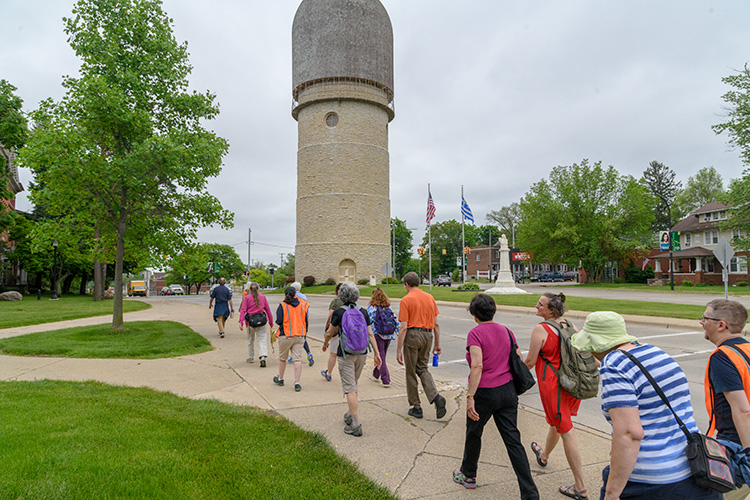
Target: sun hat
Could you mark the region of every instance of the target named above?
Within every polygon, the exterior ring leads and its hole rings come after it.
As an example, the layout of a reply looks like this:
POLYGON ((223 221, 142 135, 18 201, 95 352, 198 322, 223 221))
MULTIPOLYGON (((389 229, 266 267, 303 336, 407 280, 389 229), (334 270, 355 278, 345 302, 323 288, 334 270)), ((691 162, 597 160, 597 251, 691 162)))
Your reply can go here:
POLYGON ((600 353, 608 351, 620 345, 631 342, 637 341, 637 338, 628 334, 626 328, 624 319, 620 314, 610 311, 599 311, 589 314, 585 321, 583 328, 572 337, 573 346, 580 351, 600 353))

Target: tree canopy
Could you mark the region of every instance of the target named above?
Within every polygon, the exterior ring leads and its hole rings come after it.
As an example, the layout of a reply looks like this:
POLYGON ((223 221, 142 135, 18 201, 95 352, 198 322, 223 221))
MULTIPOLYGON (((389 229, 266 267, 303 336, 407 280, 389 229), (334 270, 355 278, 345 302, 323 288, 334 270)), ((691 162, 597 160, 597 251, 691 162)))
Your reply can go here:
POLYGON ((723 178, 713 166, 709 166, 701 169, 693 176, 689 177, 686 186, 677 196, 675 200, 675 204, 678 208, 679 212, 683 217, 712 200, 719 200, 722 196, 724 192, 723 178))
POLYGON ((681 189, 681 182, 676 180, 676 172, 662 163, 656 161, 652 161, 644 172, 643 177, 645 183, 656 200, 655 207, 655 216, 652 225, 652 230, 656 231, 663 230, 669 230, 674 223, 682 218, 680 213, 676 211, 674 200, 681 189))
POLYGON ((714 132, 718 134, 726 133, 728 137, 728 143, 740 150, 740 157, 745 165, 750 165, 750 124, 748 118, 750 114, 750 68, 746 63, 744 68, 735 74, 722 78, 722 82, 733 88, 721 97, 727 104, 725 108, 727 121, 713 126, 714 132))
POLYGON ((207 179, 218 175, 228 147, 227 142, 202 126, 202 121, 214 118, 219 113, 214 94, 188 91, 188 77, 191 70, 186 45, 177 43, 172 32, 172 22, 163 10, 159 0, 79 0, 75 5, 72 17, 64 19, 64 30, 75 53, 82 61, 79 78, 64 77, 65 97, 58 103, 46 99, 32 115, 35 127, 21 156, 22 163, 33 170, 41 187, 31 192, 33 201, 43 203, 51 213, 63 217, 72 214, 86 221, 92 232, 98 235, 97 254, 104 259, 115 262, 115 293, 113 327, 122 328, 122 283, 123 261, 128 258, 141 262, 147 257, 156 262, 161 254, 175 255, 179 247, 195 236, 197 227, 214 224, 230 228, 233 218, 207 190, 207 179))
POLYGON ((407 228, 406 221, 394 217, 391 221, 391 226, 395 234, 392 234, 391 243, 393 246, 395 238, 395 274, 397 278, 401 277, 405 274, 407 266, 411 258, 413 247, 413 236, 411 231, 407 228))
MULTIPOLYGON (((459 258, 463 255, 461 222, 454 219, 433 224, 431 228, 432 256, 432 275, 450 273, 455 269, 460 267, 459 258), (442 253, 445 248, 445 254, 442 253)), ((490 239, 494 245, 499 238, 501 233, 497 227, 491 226, 476 226, 472 224, 464 224, 464 235, 465 245, 471 247, 487 245, 490 239)), ((429 253, 428 236, 426 232, 422 244, 426 251, 422 258, 422 271, 424 275, 428 268, 429 253)))
POLYGON ((509 244, 512 244, 514 232, 520 222, 519 204, 514 202, 509 205, 505 206, 498 210, 491 210, 486 216, 487 223, 488 222, 496 224, 507 237, 509 244))
POLYGON ((590 281, 600 281, 605 264, 622 258, 629 250, 647 245, 652 237, 650 226, 654 217, 652 200, 646 187, 631 176, 621 176, 613 166, 603 167, 600 161, 591 165, 585 158, 580 164, 554 167, 548 178, 533 185, 519 203, 521 218, 518 234, 524 243, 524 250, 533 252, 535 261, 562 262, 570 266, 583 265, 590 281))

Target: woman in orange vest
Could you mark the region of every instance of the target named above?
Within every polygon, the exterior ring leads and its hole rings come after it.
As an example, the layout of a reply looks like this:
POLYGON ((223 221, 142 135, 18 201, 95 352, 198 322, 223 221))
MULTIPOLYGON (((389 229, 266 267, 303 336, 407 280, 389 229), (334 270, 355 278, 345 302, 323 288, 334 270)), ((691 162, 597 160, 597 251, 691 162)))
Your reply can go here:
POLYGON ((280 386, 284 386, 284 374, 287 361, 290 351, 294 366, 295 390, 298 393, 301 389, 300 381, 302 368, 302 359, 304 355, 304 344, 309 324, 308 316, 309 304, 305 301, 300 301, 297 297, 295 288, 290 286, 285 289, 285 297, 277 309, 276 322, 279 328, 276 333, 279 343, 279 375, 273 377, 273 382, 280 386))

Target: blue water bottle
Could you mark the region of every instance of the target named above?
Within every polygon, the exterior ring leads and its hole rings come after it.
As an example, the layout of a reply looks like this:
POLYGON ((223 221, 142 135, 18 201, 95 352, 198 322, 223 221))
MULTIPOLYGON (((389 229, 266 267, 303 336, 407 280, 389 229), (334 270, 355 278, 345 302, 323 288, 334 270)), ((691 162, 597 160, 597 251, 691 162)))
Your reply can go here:
POLYGON ((436 353, 434 354, 433 355, 432 362, 432 366, 435 367, 439 366, 438 365, 438 354, 436 353))

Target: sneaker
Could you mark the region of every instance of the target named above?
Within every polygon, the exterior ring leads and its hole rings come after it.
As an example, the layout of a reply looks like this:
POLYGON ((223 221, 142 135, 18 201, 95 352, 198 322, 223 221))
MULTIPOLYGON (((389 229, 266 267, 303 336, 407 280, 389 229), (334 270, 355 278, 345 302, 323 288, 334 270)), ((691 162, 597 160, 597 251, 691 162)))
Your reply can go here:
POLYGON ((346 425, 343 431, 347 434, 359 437, 363 435, 362 430, 362 425, 360 424, 356 426, 346 425))
POLYGON ((264 358, 260 360, 260 367, 266 367, 266 362, 265 358, 264 358))
POLYGON ((224 332, 220 332, 219 334, 220 338, 224 338, 225 335, 224 332))
POLYGON ((273 378, 273 382, 279 386, 284 386, 284 380, 279 378, 278 376, 274 376, 273 378))
POLYGON ((331 375, 328 371, 327 369, 320 371, 321 375, 325 378, 325 380, 329 382, 332 380, 332 376, 331 375))
POLYGON ((310 353, 307 354, 308 364, 309 366, 313 366, 314 364, 314 362, 313 355, 310 353))
POLYGON ((386 383, 387 382, 383 382, 382 385, 385 388, 390 388, 390 382, 386 383))
POLYGON ((419 419, 423 418, 423 411, 421 407, 413 407, 408 410, 408 415, 419 419))
POLYGON ((476 478, 469 478, 464 475, 460 470, 453 470, 453 478, 454 482, 462 485, 468 489, 476 489, 476 478))
POLYGON ((439 394, 433 399, 433 404, 435 404, 436 410, 436 414, 438 420, 444 417, 447 411, 446 408, 446 401, 444 397, 439 394))
POLYGON ((347 411, 344 415, 344 420, 347 426, 351 426, 353 422, 353 420, 351 414, 347 411))
POLYGON ((252 358, 247 358, 247 363, 254 363, 254 359, 252 358))
POLYGON ((294 386, 295 393, 296 392, 300 392, 301 390, 301 385, 299 383, 295 383, 294 386))

